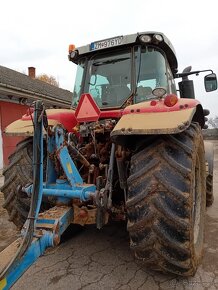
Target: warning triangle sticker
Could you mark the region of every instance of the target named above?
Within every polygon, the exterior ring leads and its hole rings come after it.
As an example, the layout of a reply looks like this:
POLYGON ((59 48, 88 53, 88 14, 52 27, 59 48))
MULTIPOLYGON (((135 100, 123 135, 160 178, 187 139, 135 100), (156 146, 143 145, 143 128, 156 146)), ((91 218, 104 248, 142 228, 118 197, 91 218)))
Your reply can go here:
POLYGON ((92 97, 89 93, 85 94, 82 94, 79 103, 75 112, 75 117, 76 117, 78 122, 84 122, 97 121, 99 118, 101 112, 98 106, 92 97))

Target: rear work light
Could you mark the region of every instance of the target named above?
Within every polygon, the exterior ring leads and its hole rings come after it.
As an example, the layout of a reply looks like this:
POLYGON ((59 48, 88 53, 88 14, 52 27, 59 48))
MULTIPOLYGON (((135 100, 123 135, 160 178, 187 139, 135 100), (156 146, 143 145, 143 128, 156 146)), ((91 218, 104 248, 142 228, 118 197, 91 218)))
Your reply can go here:
POLYGON ((139 38, 141 42, 147 44, 145 43, 150 43, 152 39, 150 35, 141 35, 139 38))
POLYGON ((171 107, 175 105, 178 101, 178 97, 174 94, 170 94, 166 96, 164 100, 164 104, 169 107, 171 107))
POLYGON ((156 34, 153 36, 153 40, 158 43, 162 41, 163 41, 163 39, 162 35, 158 34, 156 34))

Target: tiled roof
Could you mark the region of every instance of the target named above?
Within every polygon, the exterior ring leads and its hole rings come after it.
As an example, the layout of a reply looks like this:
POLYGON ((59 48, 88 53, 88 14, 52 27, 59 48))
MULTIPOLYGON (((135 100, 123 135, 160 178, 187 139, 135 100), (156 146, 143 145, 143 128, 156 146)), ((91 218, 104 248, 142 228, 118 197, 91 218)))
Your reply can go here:
POLYGON ((8 68, 3 66, 0 66, 0 85, 9 86, 10 88, 19 89, 23 90, 28 91, 31 93, 37 93, 35 94, 46 96, 54 99, 61 102, 61 100, 67 101, 71 104, 73 94, 70 91, 63 89, 57 87, 36 79, 33 79, 28 76, 24 74, 8 68))

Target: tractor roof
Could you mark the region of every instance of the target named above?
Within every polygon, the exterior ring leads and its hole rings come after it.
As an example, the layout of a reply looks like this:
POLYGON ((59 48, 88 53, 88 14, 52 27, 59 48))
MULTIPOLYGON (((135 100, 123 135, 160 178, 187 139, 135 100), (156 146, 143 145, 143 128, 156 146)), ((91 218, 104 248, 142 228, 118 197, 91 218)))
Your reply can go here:
POLYGON ((133 34, 123 36, 119 36, 106 39, 90 43, 90 44, 84 46, 78 47, 75 48, 74 52, 78 53, 76 58, 71 58, 69 54, 69 59, 76 63, 77 63, 78 56, 91 54, 96 53, 96 51, 105 50, 103 51, 108 51, 113 50, 119 47, 125 46, 131 44, 137 43, 141 43, 141 40, 140 40, 142 36, 146 36, 150 37, 151 41, 146 44, 149 45, 153 45, 159 47, 164 51, 166 55, 170 65, 173 72, 177 72, 177 69, 178 65, 175 51, 173 46, 170 41, 164 34, 160 32, 149 31, 147 32, 140 32, 133 34), (156 39, 155 36, 158 36, 157 35, 162 37, 161 41, 156 39))

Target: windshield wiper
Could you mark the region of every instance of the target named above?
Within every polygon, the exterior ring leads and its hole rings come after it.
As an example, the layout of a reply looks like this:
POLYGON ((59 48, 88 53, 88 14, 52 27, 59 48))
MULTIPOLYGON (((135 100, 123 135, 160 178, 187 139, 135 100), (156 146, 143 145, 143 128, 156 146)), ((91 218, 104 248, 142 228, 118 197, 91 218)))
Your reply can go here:
POLYGON ((106 64, 115 64, 113 63, 124 61, 129 59, 131 58, 127 57, 125 58, 121 58, 112 60, 102 61, 97 62, 93 63, 93 66, 100 66, 106 64))

